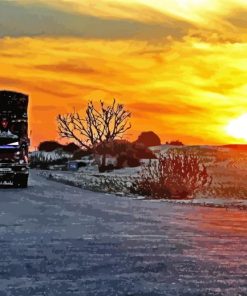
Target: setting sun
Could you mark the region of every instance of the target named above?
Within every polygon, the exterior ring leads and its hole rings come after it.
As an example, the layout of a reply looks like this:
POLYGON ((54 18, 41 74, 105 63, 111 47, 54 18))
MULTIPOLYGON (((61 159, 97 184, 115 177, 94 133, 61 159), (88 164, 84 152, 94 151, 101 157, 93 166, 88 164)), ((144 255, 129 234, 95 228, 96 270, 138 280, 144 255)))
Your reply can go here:
POLYGON ((247 113, 245 114, 244 114, 238 118, 231 121, 227 127, 227 130, 228 134, 238 139, 243 139, 247 141, 247 113))
POLYGON ((0 1, 0 17, 1 21, 0 40, 0 88, 29 94, 30 99, 29 110, 31 141, 32 148, 38 147, 39 143, 47 139, 61 141, 57 131, 57 115, 77 110, 82 111, 89 100, 97 101, 101 99, 108 103, 114 98, 125 105, 132 115, 131 122, 133 127, 125 137, 134 142, 142 131, 149 130, 157 133, 163 143, 176 139, 188 144, 214 144, 243 143, 247 141, 247 130, 242 123, 242 119, 233 120, 247 111, 246 88, 247 73, 246 68, 247 34, 246 27, 246 0, 236 0, 108 0, 95 1, 87 0, 39 0, 0 1), (21 20, 15 26, 10 15, 19 15, 21 20))

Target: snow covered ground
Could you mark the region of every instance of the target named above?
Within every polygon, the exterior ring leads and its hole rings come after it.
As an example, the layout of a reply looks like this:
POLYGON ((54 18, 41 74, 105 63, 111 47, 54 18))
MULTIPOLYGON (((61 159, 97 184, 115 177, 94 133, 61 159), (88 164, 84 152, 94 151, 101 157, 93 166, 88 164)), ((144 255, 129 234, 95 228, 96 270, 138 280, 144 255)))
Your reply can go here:
MULTIPOLYGON (((52 180, 66 184, 97 192, 114 193, 118 196, 126 196, 133 197, 137 199, 147 199, 143 196, 135 196, 130 193, 130 188, 132 184, 133 179, 137 178, 137 174, 140 168, 127 168, 122 170, 117 170, 113 172, 109 173, 98 173, 95 169, 92 173, 86 172, 69 172, 39 171, 39 175, 52 180)), ((218 197, 212 198, 203 196, 199 196, 195 199, 183 200, 154 200, 157 202, 168 202, 176 204, 193 205, 200 205, 210 207, 221 207, 230 208, 247 209, 247 199, 230 198, 226 198, 218 197)))
POLYGON ((111 193, 115 193, 125 195, 130 195, 130 188, 134 179, 137 178, 137 174, 140 168, 131 168, 120 170, 116 170, 112 172, 106 173, 100 173, 95 169, 92 166, 91 169, 86 169, 82 171, 78 172, 71 172, 49 171, 40 171, 40 175, 53 180, 64 183, 83 188, 89 190, 93 191, 111 193))
MULTIPOLYGON (((247 208, 247 151, 236 151, 231 149, 211 146, 185 146, 178 149, 185 149, 187 153, 192 153, 200 157, 208 169, 209 174, 213 177, 213 182, 210 188, 204 193, 192 200, 188 200, 170 201, 174 203, 197 204, 208 206, 247 208)), ((141 168, 127 168, 105 173, 99 173, 97 166, 89 166, 81 168, 78 172, 73 173, 69 172, 41 172, 46 177, 54 180, 94 191, 115 193, 118 195, 130 195, 130 190, 133 180, 138 177, 138 173, 141 168)), ((173 149, 178 147, 164 145, 157 147, 151 147, 157 153, 167 153, 169 149, 173 149)))

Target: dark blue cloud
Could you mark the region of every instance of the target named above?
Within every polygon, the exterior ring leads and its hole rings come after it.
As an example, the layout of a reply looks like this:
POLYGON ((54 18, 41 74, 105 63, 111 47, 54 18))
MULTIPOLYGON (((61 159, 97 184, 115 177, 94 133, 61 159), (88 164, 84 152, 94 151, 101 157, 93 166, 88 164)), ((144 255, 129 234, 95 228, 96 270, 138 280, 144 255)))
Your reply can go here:
POLYGON ((164 18, 164 24, 147 24, 136 21, 115 19, 105 19, 93 16, 79 14, 72 12, 67 12, 54 8, 39 4, 19 4, 14 1, 10 1, 0 0, 0 37, 43 36, 67 36, 87 38, 112 39, 157 39, 169 35, 179 38, 185 34, 189 25, 178 21, 164 18))

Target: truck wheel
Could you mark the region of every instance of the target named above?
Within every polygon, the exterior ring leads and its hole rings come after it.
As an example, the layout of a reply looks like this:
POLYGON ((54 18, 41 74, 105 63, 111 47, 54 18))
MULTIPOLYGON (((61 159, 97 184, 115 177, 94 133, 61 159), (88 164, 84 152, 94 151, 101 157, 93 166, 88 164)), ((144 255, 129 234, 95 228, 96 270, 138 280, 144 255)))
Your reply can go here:
POLYGON ((20 177, 16 177, 13 182, 14 189, 15 188, 19 188, 17 187, 23 188, 27 188, 28 186, 28 176, 22 176, 20 177))
POLYGON ((17 179, 15 178, 13 182, 13 186, 14 188, 18 188, 19 184, 17 179))
POLYGON ((28 177, 23 177, 23 179, 22 177, 19 183, 20 185, 20 188, 27 188, 28 186, 28 177))

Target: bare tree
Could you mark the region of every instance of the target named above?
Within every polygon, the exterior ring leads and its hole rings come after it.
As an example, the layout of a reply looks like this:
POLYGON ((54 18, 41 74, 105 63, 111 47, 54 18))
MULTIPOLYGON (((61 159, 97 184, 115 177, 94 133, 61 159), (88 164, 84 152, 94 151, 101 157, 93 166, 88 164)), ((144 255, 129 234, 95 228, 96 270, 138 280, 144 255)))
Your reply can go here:
POLYGON ((115 99, 114 99, 111 105, 107 105, 101 100, 99 108, 96 108, 93 102, 89 101, 84 115, 82 117, 77 111, 63 115, 59 114, 57 118, 58 126, 58 131, 61 137, 74 140, 78 143, 80 147, 88 149, 93 149, 99 144, 106 143, 112 140, 122 137, 125 132, 131 128, 131 124, 129 122, 129 118, 131 117, 131 113, 125 109, 123 104, 117 103, 115 99))

